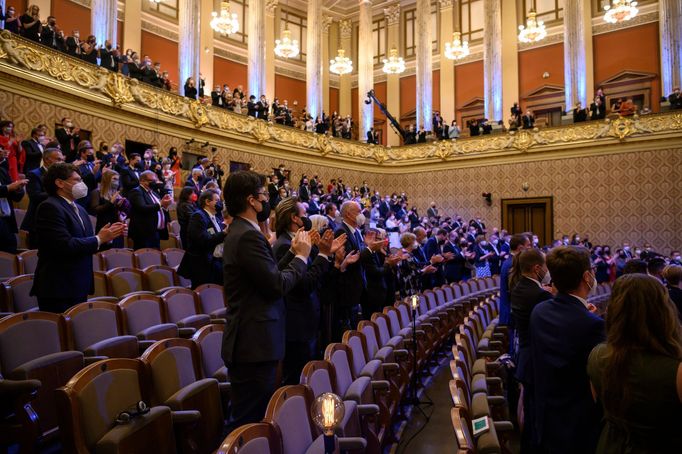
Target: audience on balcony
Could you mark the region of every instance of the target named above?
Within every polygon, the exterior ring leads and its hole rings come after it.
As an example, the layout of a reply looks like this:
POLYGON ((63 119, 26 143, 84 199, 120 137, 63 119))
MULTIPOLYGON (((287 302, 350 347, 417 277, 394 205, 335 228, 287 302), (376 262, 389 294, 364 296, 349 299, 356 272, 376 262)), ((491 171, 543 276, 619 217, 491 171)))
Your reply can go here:
POLYGON ((33 41, 40 42, 40 35, 42 28, 42 26, 39 15, 39 7, 36 5, 30 5, 27 10, 20 18, 21 27, 23 36, 33 41))
POLYGON ((16 11, 14 7, 10 5, 8 5, 4 14, 0 13, 0 20, 4 20, 4 29, 16 34, 20 34, 20 16, 16 15, 16 11))
POLYGON ((600 120, 606 118, 606 110, 604 102, 604 96, 595 96, 594 101, 590 106, 590 120, 600 120))
POLYGON ((588 114, 587 109, 583 108, 581 102, 578 102, 573 110, 573 122, 576 123, 583 122, 587 121, 587 118, 588 114))
POLYGON ((673 91, 668 97, 667 99, 670 104, 671 109, 682 109, 682 95, 679 87, 675 87, 673 91))

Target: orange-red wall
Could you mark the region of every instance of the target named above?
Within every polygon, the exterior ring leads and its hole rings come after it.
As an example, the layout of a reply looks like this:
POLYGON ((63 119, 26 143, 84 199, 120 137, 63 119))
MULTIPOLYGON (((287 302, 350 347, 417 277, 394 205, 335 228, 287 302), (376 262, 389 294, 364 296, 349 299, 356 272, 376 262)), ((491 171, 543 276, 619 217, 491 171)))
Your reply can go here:
MULTIPOLYGON (((388 122, 386 117, 381 111, 375 103, 374 108, 374 116, 375 124, 378 122, 384 122, 378 128, 382 128, 382 144, 385 145, 387 144, 387 135, 393 133, 388 122)), ((375 95, 382 103, 386 104, 387 83, 384 82, 374 84, 375 95)))
POLYGON ((329 115, 339 111, 339 89, 334 88, 330 88, 329 93, 329 98, 330 110, 329 115))
POLYGON ((185 81, 179 81, 178 50, 178 44, 173 41, 145 31, 141 31, 141 42, 140 59, 144 58, 144 55, 149 55, 152 60, 161 62, 161 71, 168 71, 174 89, 179 86, 181 95, 185 81))
POLYGON ((521 99, 526 96, 531 92, 545 85, 564 86, 564 52, 563 43, 547 46, 524 51, 518 53, 519 79, 519 95, 521 99), (544 80, 542 76, 544 72, 549 72, 549 77, 544 80))
POLYGON ((416 75, 412 75, 400 78, 400 116, 401 118, 414 111, 416 107, 416 75))
POLYGON ((280 102, 287 100, 290 107, 293 107, 294 100, 298 102, 298 110, 299 110, 306 106, 306 82, 277 74, 275 76, 275 96, 279 98, 280 102))
POLYGON ((594 77, 596 87, 605 80, 625 70, 631 70, 656 74, 656 78, 652 83, 652 109, 658 112, 659 106, 657 101, 660 96, 660 64, 658 23, 656 22, 599 35, 593 36, 594 70, 594 77))
POLYGON ((246 93, 248 93, 248 89, 247 82, 248 78, 247 73, 247 66, 230 60, 215 56, 214 58, 213 77, 214 85, 218 84, 222 85, 227 84, 233 91, 238 85, 242 85, 246 93))
MULTIPOLYGON (((66 36, 70 36, 73 30, 79 30, 80 36, 83 41, 91 32, 91 16, 90 9, 82 6, 71 1, 61 0, 53 0, 51 3, 51 15, 56 17, 58 27, 62 29, 66 36)), ((46 19, 46 15, 41 14, 41 19, 46 19)))
MULTIPOLYGON (((461 65, 455 66, 455 100, 457 121, 461 126, 461 115, 458 111, 466 104, 467 104, 475 98, 484 98, 483 61, 478 61, 461 65)), ((445 119, 450 122, 450 119, 445 119)))

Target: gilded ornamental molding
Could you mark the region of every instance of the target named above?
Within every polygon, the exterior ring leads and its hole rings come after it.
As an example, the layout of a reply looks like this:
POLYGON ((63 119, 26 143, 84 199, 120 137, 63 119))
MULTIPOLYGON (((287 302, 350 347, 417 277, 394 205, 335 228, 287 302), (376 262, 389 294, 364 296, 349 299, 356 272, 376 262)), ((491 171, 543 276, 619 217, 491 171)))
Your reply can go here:
POLYGON ((286 149, 289 153, 326 158, 383 168, 454 163, 464 160, 497 158, 511 155, 582 148, 584 154, 598 145, 606 147, 631 140, 680 139, 682 135, 682 112, 615 119, 558 128, 535 129, 453 141, 440 141, 427 144, 392 148, 333 138, 278 125, 237 114, 146 85, 136 80, 84 62, 25 40, 6 31, 0 31, 0 71, 27 76, 26 69, 39 84, 52 85, 58 80, 61 90, 72 96, 88 97, 87 92, 101 95, 115 107, 135 111, 149 117, 158 117, 159 112, 175 117, 172 122, 188 121, 196 128, 205 128, 207 132, 247 144, 256 143, 276 149, 286 149), (81 88, 80 92, 73 89, 74 85, 81 88))

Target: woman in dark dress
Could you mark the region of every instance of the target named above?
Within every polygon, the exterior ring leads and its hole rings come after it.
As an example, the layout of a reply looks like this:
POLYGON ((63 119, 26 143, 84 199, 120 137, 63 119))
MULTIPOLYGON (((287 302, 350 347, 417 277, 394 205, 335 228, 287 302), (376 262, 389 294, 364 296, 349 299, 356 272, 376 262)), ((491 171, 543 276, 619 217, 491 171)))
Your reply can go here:
POLYGON ((184 187, 181 191, 179 196, 176 210, 178 222, 180 225, 180 237, 183 249, 188 244, 187 237, 189 222, 191 216, 197 208, 196 203, 198 198, 192 187, 184 187))
MULTIPOLYGON (((96 216, 96 227, 95 231, 99 231, 103 226, 109 223, 123 222, 127 217, 130 209, 130 205, 127 199, 119 194, 119 173, 113 170, 105 170, 102 176, 100 188, 93 190, 91 194, 89 212, 96 216)), ((110 243, 101 245, 101 250, 112 248, 124 248, 124 237, 120 236, 110 243)))
POLYGON ((408 231, 400 236, 402 259, 396 266, 396 283, 399 291, 402 298, 419 293, 422 289, 422 275, 434 273, 436 269, 433 265, 429 264, 422 267, 420 263, 415 259, 413 253, 417 248, 416 236, 408 231))
POLYGON ((189 77, 186 81, 184 85, 184 96, 188 98, 195 99, 197 99, 198 90, 197 90, 194 79, 195 78, 189 77))
POLYGON ((594 251, 592 255, 592 261, 594 266, 596 266, 595 276, 598 284, 604 283, 609 281, 609 265, 608 261, 604 258, 603 247, 601 246, 595 246, 594 251))
POLYGON ((40 42, 40 34, 42 26, 39 16, 39 7, 36 5, 31 5, 26 12, 20 18, 22 33, 24 37, 36 42, 40 42))

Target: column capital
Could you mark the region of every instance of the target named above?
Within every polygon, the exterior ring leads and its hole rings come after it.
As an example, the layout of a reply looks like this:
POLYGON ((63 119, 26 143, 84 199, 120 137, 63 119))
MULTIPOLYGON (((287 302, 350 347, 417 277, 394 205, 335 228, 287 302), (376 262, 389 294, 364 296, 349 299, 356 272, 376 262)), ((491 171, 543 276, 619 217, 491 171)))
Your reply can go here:
POLYGON ((322 15, 322 32, 324 33, 328 33, 330 27, 333 22, 333 18, 330 16, 326 15, 322 15))
POLYGON ((441 10, 444 9, 453 7, 455 3, 455 0, 439 0, 439 6, 441 10))
POLYGON ((278 1, 280 0, 266 0, 265 9, 265 14, 269 16, 274 17, 276 9, 278 6, 278 1))
POLYGON ((339 21, 339 27, 341 39, 350 39, 351 37, 352 28, 352 24, 351 20, 347 19, 346 19, 339 21))
POLYGON ((395 4, 391 5, 384 9, 384 14, 386 18, 387 24, 388 26, 395 25, 399 24, 400 16, 400 3, 395 4))

